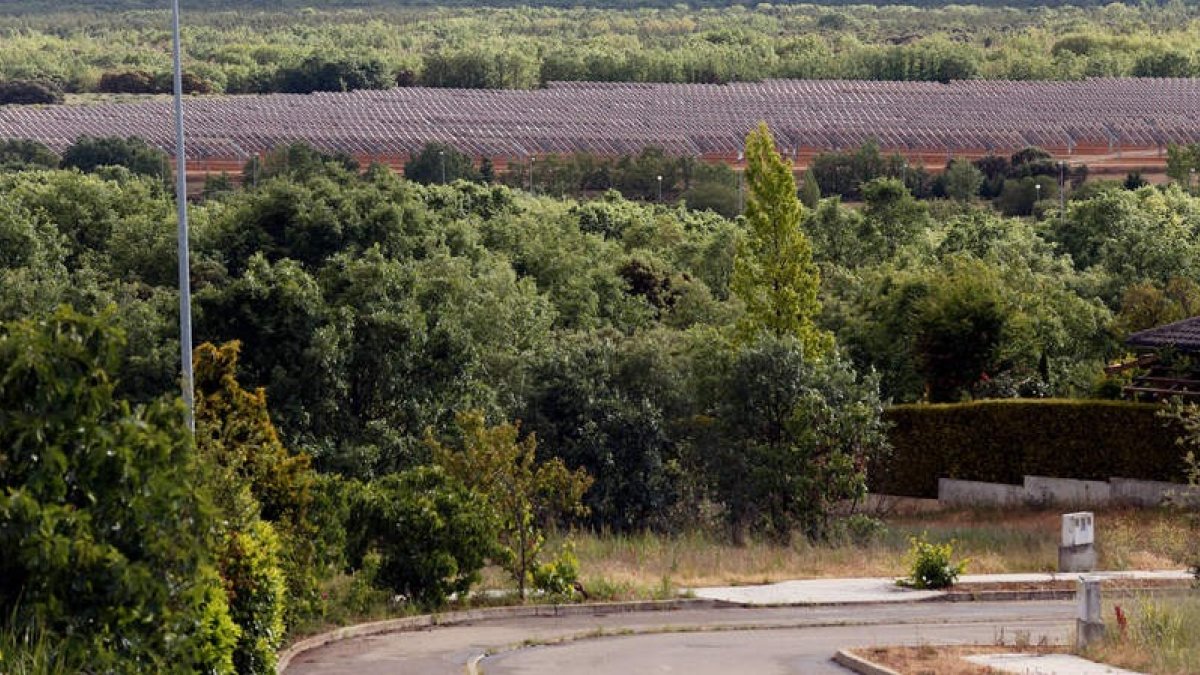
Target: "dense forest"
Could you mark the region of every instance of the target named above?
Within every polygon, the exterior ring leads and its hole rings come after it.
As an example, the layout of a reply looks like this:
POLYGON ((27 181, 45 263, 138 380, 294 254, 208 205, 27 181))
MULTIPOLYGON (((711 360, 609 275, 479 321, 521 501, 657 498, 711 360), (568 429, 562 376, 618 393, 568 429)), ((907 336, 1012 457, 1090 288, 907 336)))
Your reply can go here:
MULTIPOLYGON (((836 542, 864 522, 834 517, 833 504, 865 494, 868 467, 888 456, 885 403, 1046 396, 1112 396, 1120 387, 1101 373, 1128 332, 1200 312, 1200 202, 1185 181, 1156 188, 1138 179, 1080 184, 1063 203, 1028 195, 1045 157, 1035 150, 948 167, 942 198, 918 200, 871 147, 823 161, 857 170, 859 207, 846 207, 810 172, 798 186, 763 130, 748 138, 744 201, 730 217, 645 195, 633 202, 614 190, 584 202, 495 184, 464 161, 443 184, 440 167, 413 157, 407 178, 295 145, 247 168, 245 188, 215 177, 192 210, 197 435, 189 436, 179 397, 174 212, 164 156, 139 141, 84 138, 60 157, 31 142, 0 146, 0 477, 7 494, 0 506, 0 573, 0 646, 12 657, 124 671, 270 672, 287 630, 355 617, 381 604, 409 611, 439 607, 471 588, 488 562, 553 599, 573 598, 580 570, 569 546, 546 548, 542 527, 573 526, 608 532, 709 530, 786 542, 793 536, 836 542), (1030 215, 1005 217, 1006 193, 1030 215)), ((1173 150, 1177 176, 1200 156, 1191 148, 1173 150)), ((613 186, 637 190, 628 166, 613 186)), ((649 152, 630 163, 668 160, 649 152)))
MULTIPOLYGON (((299 12, 266 8, 256 12, 208 10, 189 12, 185 23, 190 91, 240 93, 297 92, 418 85, 457 87, 531 88, 553 80, 723 82, 772 78, 838 78, 941 81, 967 78, 1054 79, 1096 76, 1194 76, 1200 73, 1198 11, 1194 5, 1171 3, 1164 5, 1038 8, 955 6, 920 9, 896 6, 762 5, 721 9, 682 7, 618 9, 532 7, 480 8, 377 6, 351 9, 307 7, 299 12)), ((56 3, 49 12, 0 15, 0 80, 42 81, 66 92, 154 93, 168 90, 169 14, 163 11, 67 12, 56 3)))
MULTIPOLYGON (((1200 146, 1169 148, 1167 184, 1093 179, 1036 148, 927 170, 869 145, 822 154, 799 176, 781 159, 764 124, 746 137, 744 170, 702 164, 649 148, 628 157, 546 156, 503 173, 435 143, 410 158, 402 174, 297 144, 254 158, 239 177, 211 176, 190 206, 195 410, 182 404, 174 199, 168 156, 137 139, 80 137, 60 155, 34 142, 0 140, 0 672, 275 672, 276 653, 290 636, 340 623, 469 603, 486 567, 502 575, 515 600, 575 601, 585 593, 570 533, 710 533, 738 544, 755 537, 789 547, 793 538, 852 545, 882 524, 835 507, 861 501, 873 470, 893 457, 883 410, 891 404, 1026 398, 1116 398, 1124 380, 1103 373, 1128 333, 1200 313, 1200 146)), ((418 85, 527 88, 555 80, 719 82, 787 77, 935 80, 1200 75, 1200 9, 1180 2, 901 6, 635 3, 477 7, 417 2, 229 3, 186 2, 187 89, 194 93, 304 92, 418 85)), ((155 94, 168 90, 168 13, 139 0, 70 3, 0 0, 0 103, 80 103, 99 93, 155 94)))

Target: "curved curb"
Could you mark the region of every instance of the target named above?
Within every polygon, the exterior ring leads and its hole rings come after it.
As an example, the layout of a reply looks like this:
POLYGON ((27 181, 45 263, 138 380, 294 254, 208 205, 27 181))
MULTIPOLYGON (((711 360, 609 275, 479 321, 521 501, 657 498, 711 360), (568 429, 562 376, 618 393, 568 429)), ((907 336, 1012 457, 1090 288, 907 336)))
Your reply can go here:
POLYGON ((840 665, 861 675, 901 675, 896 671, 891 669, 877 664, 864 658, 845 650, 839 650, 834 656, 832 660, 840 665))
POLYGON ((620 613, 679 610, 684 609, 710 609, 740 606, 735 603, 704 599, 681 599, 660 601, 641 601, 561 605, 524 605, 488 608, 422 615, 373 622, 344 627, 309 637, 292 644, 278 654, 276 673, 283 673, 294 659, 304 653, 333 643, 356 638, 425 629, 439 626, 498 619, 589 615, 598 616, 620 613))

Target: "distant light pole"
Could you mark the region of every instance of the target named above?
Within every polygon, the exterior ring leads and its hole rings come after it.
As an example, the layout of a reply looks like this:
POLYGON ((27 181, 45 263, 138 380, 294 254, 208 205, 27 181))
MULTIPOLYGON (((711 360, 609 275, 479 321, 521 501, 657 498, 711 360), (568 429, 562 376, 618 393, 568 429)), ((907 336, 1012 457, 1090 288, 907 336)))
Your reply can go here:
POLYGON ((1039 183, 1035 183, 1035 197, 1034 208, 1031 209, 1031 215, 1036 215, 1036 206, 1039 201, 1040 203, 1040 196, 1042 185, 1039 183))
POLYGON ((658 201, 661 202, 662 200, 662 187, 663 175, 657 175, 656 177, 657 181, 657 185, 658 201))
POLYGON ((191 296, 190 287, 190 260, 188 234, 187 190, 185 138, 182 99, 182 62, 179 0, 172 0, 173 15, 172 20, 174 72, 174 106, 176 141, 176 194, 178 218, 178 261, 180 320, 180 345, 182 372, 181 386, 185 405, 187 409, 187 422, 190 433, 195 433, 194 395, 194 382, 192 358, 191 296))
POLYGON ((441 183, 444 185, 446 182, 446 173, 445 158, 445 154, 444 150, 439 150, 438 154, 439 154, 441 170, 441 183))
MULTIPOLYGON (((738 213, 741 214, 744 210, 744 178, 745 168, 744 165, 738 173, 738 213)), ((742 163, 744 159, 744 152, 740 150, 737 157, 738 163, 742 163)))
POLYGON ((534 170, 535 166, 536 156, 530 155, 530 176, 529 178, 530 186, 529 190, 531 194, 536 194, 535 188, 534 175, 534 170))
POLYGON ((1066 190, 1065 175, 1065 161, 1060 161, 1059 165, 1060 169, 1059 185, 1060 209, 1060 226, 1065 228, 1065 194, 1066 190))

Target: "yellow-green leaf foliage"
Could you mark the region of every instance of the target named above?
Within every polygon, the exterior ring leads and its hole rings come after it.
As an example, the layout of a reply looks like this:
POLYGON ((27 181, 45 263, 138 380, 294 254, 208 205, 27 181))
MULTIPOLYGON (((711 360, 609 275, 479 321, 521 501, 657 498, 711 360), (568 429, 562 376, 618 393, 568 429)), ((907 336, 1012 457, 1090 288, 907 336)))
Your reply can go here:
POLYGON ((745 216, 747 230, 738 247, 731 283, 733 292, 745 303, 745 313, 738 325, 738 334, 744 341, 764 332, 780 337, 791 336, 799 339, 806 357, 819 357, 830 352, 833 346, 832 336, 816 327, 813 320, 821 308, 817 298, 820 282, 819 273, 812 259, 812 247, 800 228, 802 212, 791 167, 776 152, 773 139, 765 123, 759 125, 746 139, 746 175, 748 198, 745 216))
POLYGON ((594 480, 583 470, 570 471, 558 457, 539 463, 536 458, 537 442, 535 435, 530 434, 521 439, 519 425, 507 423, 488 428, 480 412, 467 412, 456 416, 462 442, 462 449, 451 448, 428 436, 426 441, 432 450, 435 460, 450 475, 484 498, 495 512, 500 524, 498 536, 502 560, 497 561, 509 571, 517 582, 523 598, 526 582, 536 568, 543 541, 541 526, 546 520, 566 515, 584 515, 587 511, 581 499, 594 480))
MULTIPOLYGON (((259 519, 272 523, 281 540, 279 559, 275 561, 285 572, 290 599, 288 617, 292 622, 315 607, 319 570, 316 525, 310 515, 316 478, 307 455, 290 453, 283 445, 269 415, 265 393, 261 387, 251 392, 241 387, 236 377, 240 344, 234 340, 219 347, 209 343, 201 344, 194 352, 196 395, 196 442, 201 453, 213 466, 212 489, 224 513, 228 537, 254 537, 260 530, 259 519)), ((263 634, 278 647, 283 635, 275 630, 262 630, 263 634)), ((270 626, 270 617, 259 617, 256 627, 270 626)), ((236 614, 238 598, 233 598, 236 614)))

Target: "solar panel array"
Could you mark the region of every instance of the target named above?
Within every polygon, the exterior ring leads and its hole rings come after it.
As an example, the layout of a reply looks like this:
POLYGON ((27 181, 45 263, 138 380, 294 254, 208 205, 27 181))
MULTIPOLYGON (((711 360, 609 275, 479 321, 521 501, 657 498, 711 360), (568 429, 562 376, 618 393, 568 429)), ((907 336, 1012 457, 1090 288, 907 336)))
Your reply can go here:
MULTIPOLYGON (((304 140, 323 150, 378 157, 407 155, 431 140, 445 142, 470 155, 506 158, 584 151, 608 155, 634 153, 653 145, 673 154, 712 157, 737 157, 749 129, 762 119, 770 125, 779 147, 789 152, 852 148, 872 139, 886 149, 905 151, 1011 151, 1032 145, 1050 148, 1156 148, 1171 143, 1200 143, 1200 79, 1103 78, 1078 81, 959 81, 946 83, 803 80, 775 80, 717 85, 602 83, 553 83, 540 90, 471 90, 412 88, 344 93, 191 98, 185 103, 190 159, 245 159, 291 141, 304 140)), ((81 135, 140 137, 169 152, 174 148, 170 100, 49 107, 0 107, 0 138, 29 138, 61 151, 81 135)))

